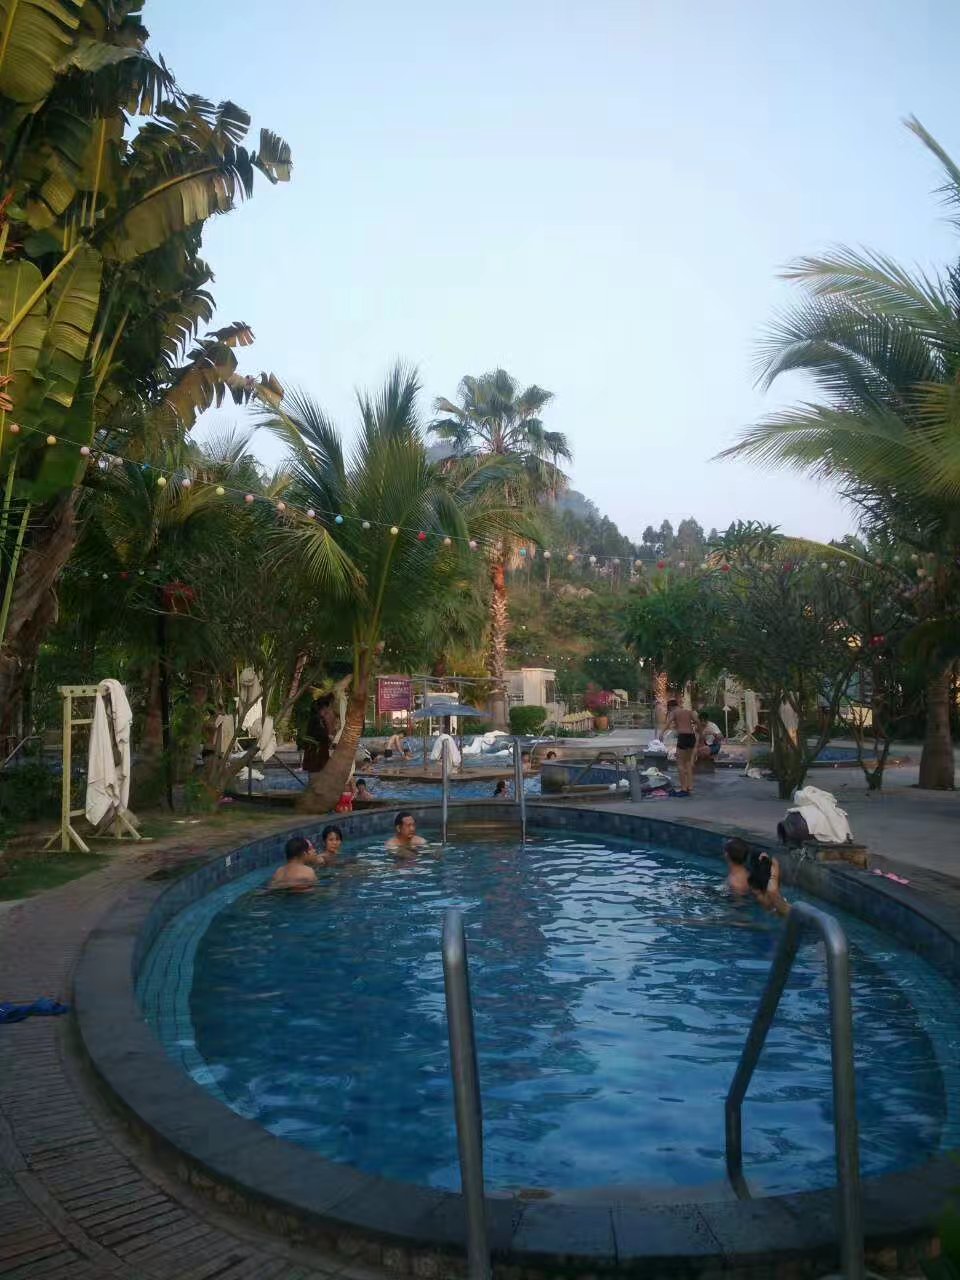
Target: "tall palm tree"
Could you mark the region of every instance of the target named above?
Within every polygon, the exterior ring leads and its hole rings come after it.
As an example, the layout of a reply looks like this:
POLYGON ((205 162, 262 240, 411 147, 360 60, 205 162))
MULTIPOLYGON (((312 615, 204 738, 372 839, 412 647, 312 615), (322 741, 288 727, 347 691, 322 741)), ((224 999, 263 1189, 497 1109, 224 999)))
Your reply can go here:
MULTIPOLYGON (((804 290, 804 300, 777 320, 759 354, 760 383, 767 388, 784 372, 799 370, 810 374, 823 398, 764 418, 721 456, 749 458, 771 467, 790 467, 837 483, 842 494, 860 508, 864 526, 934 558, 933 584, 918 597, 918 637, 930 663, 926 691, 926 731, 919 776, 922 787, 949 789, 955 784, 949 720, 950 675, 959 653, 957 601, 960 584, 960 462, 960 267, 930 275, 909 271, 883 255, 841 247, 824 256, 801 258, 784 273, 804 290)), ((942 191, 948 203, 960 209, 960 169, 915 118, 907 126, 939 160, 946 178, 942 191)))
POLYGON ((433 613, 444 594, 457 589, 465 562, 489 542, 517 531, 511 512, 490 498, 501 490, 507 468, 491 459, 465 471, 447 472, 430 461, 417 411, 419 384, 415 374, 397 366, 376 398, 359 396, 360 428, 350 457, 345 454, 340 434, 313 398, 302 392, 289 393, 280 410, 261 416, 261 421, 283 436, 291 448, 291 508, 314 514, 293 516, 280 532, 277 567, 294 558, 329 601, 329 608, 353 654, 353 670, 346 719, 340 741, 326 768, 313 776, 301 806, 309 812, 324 812, 333 807, 348 777, 362 730, 370 685, 385 648, 412 649, 422 629, 422 618, 433 613))
MULTIPOLYGON (((535 384, 524 389, 502 368, 478 377, 467 375, 461 380, 456 403, 440 396, 435 402, 436 417, 430 428, 441 441, 449 442, 457 459, 510 458, 520 465, 504 484, 503 498, 518 509, 528 508, 546 497, 556 498, 566 486, 566 477, 558 464, 572 457, 565 435, 545 430, 540 414, 553 395, 535 384)), ((494 723, 504 729, 507 721, 504 675, 509 619, 506 572, 510 549, 508 541, 501 538, 493 543, 489 559, 491 591, 488 671, 493 683, 491 706, 494 723)))

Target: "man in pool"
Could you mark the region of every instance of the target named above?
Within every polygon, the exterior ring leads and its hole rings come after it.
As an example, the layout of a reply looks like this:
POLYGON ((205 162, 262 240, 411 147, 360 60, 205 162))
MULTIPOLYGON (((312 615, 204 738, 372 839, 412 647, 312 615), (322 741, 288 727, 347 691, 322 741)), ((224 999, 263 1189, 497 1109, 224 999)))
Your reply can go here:
POLYGON ((317 883, 316 871, 311 863, 316 861, 318 857, 317 852, 311 841, 302 836, 291 836, 285 846, 286 863, 278 868, 269 882, 268 889, 272 891, 304 891, 315 887, 317 883))
POLYGON ((724 857, 727 868, 726 888, 735 896, 743 896, 750 892, 749 885, 749 872, 747 864, 749 857, 749 849, 745 841, 735 836, 727 840, 724 845, 724 857))
POLYGON ((400 859, 414 856, 427 845, 426 839, 416 834, 416 821, 408 811, 401 811, 395 817, 395 835, 387 841, 386 849, 394 857, 400 859))
POLYGON ((728 871, 726 884, 729 891, 739 898, 751 895, 769 912, 779 915, 786 915, 789 911, 789 905, 780 893, 780 862, 763 851, 752 858, 748 845, 741 838, 733 837, 724 843, 724 856, 728 871))

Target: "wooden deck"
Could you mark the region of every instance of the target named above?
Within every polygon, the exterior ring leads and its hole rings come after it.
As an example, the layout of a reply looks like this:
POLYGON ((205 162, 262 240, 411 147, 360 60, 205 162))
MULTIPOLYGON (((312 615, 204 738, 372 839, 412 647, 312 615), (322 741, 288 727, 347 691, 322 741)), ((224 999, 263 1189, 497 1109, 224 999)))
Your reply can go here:
MULTIPOLYGON (((386 1272, 288 1244, 224 1213, 153 1163, 98 1097, 75 1050, 72 1017, 38 1018, 0 1027, 0 1275, 6 1280, 263 1280, 380 1280, 386 1272)), ((130 853, 107 868, 12 908, 0 918, 0 1000, 23 1000, 48 995, 69 1001, 71 974, 85 938, 126 885, 167 863, 193 859, 213 848, 158 841, 147 853, 130 853)), ((231 846, 244 837, 238 830, 231 835, 231 846)))

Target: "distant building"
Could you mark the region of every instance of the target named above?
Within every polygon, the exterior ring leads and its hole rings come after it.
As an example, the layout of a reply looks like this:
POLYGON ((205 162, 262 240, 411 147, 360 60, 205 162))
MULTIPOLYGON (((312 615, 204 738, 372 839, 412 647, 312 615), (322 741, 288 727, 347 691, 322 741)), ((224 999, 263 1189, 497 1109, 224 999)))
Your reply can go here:
POLYGON ((556 699, 556 669, 525 667, 520 669, 504 672, 507 689, 508 706, 521 705, 543 706, 546 710, 549 722, 558 722, 566 712, 567 708, 566 704, 556 699))

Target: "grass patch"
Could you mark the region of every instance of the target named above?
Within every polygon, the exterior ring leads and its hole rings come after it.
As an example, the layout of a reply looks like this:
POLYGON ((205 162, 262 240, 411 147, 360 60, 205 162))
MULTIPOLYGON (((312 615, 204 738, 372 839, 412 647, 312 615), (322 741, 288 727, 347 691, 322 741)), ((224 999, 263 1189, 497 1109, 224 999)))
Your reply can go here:
POLYGON ((96 854, 74 854, 53 853, 49 854, 35 854, 10 858, 0 873, 0 900, 18 899, 34 895, 108 866, 111 860, 109 856, 96 854))

